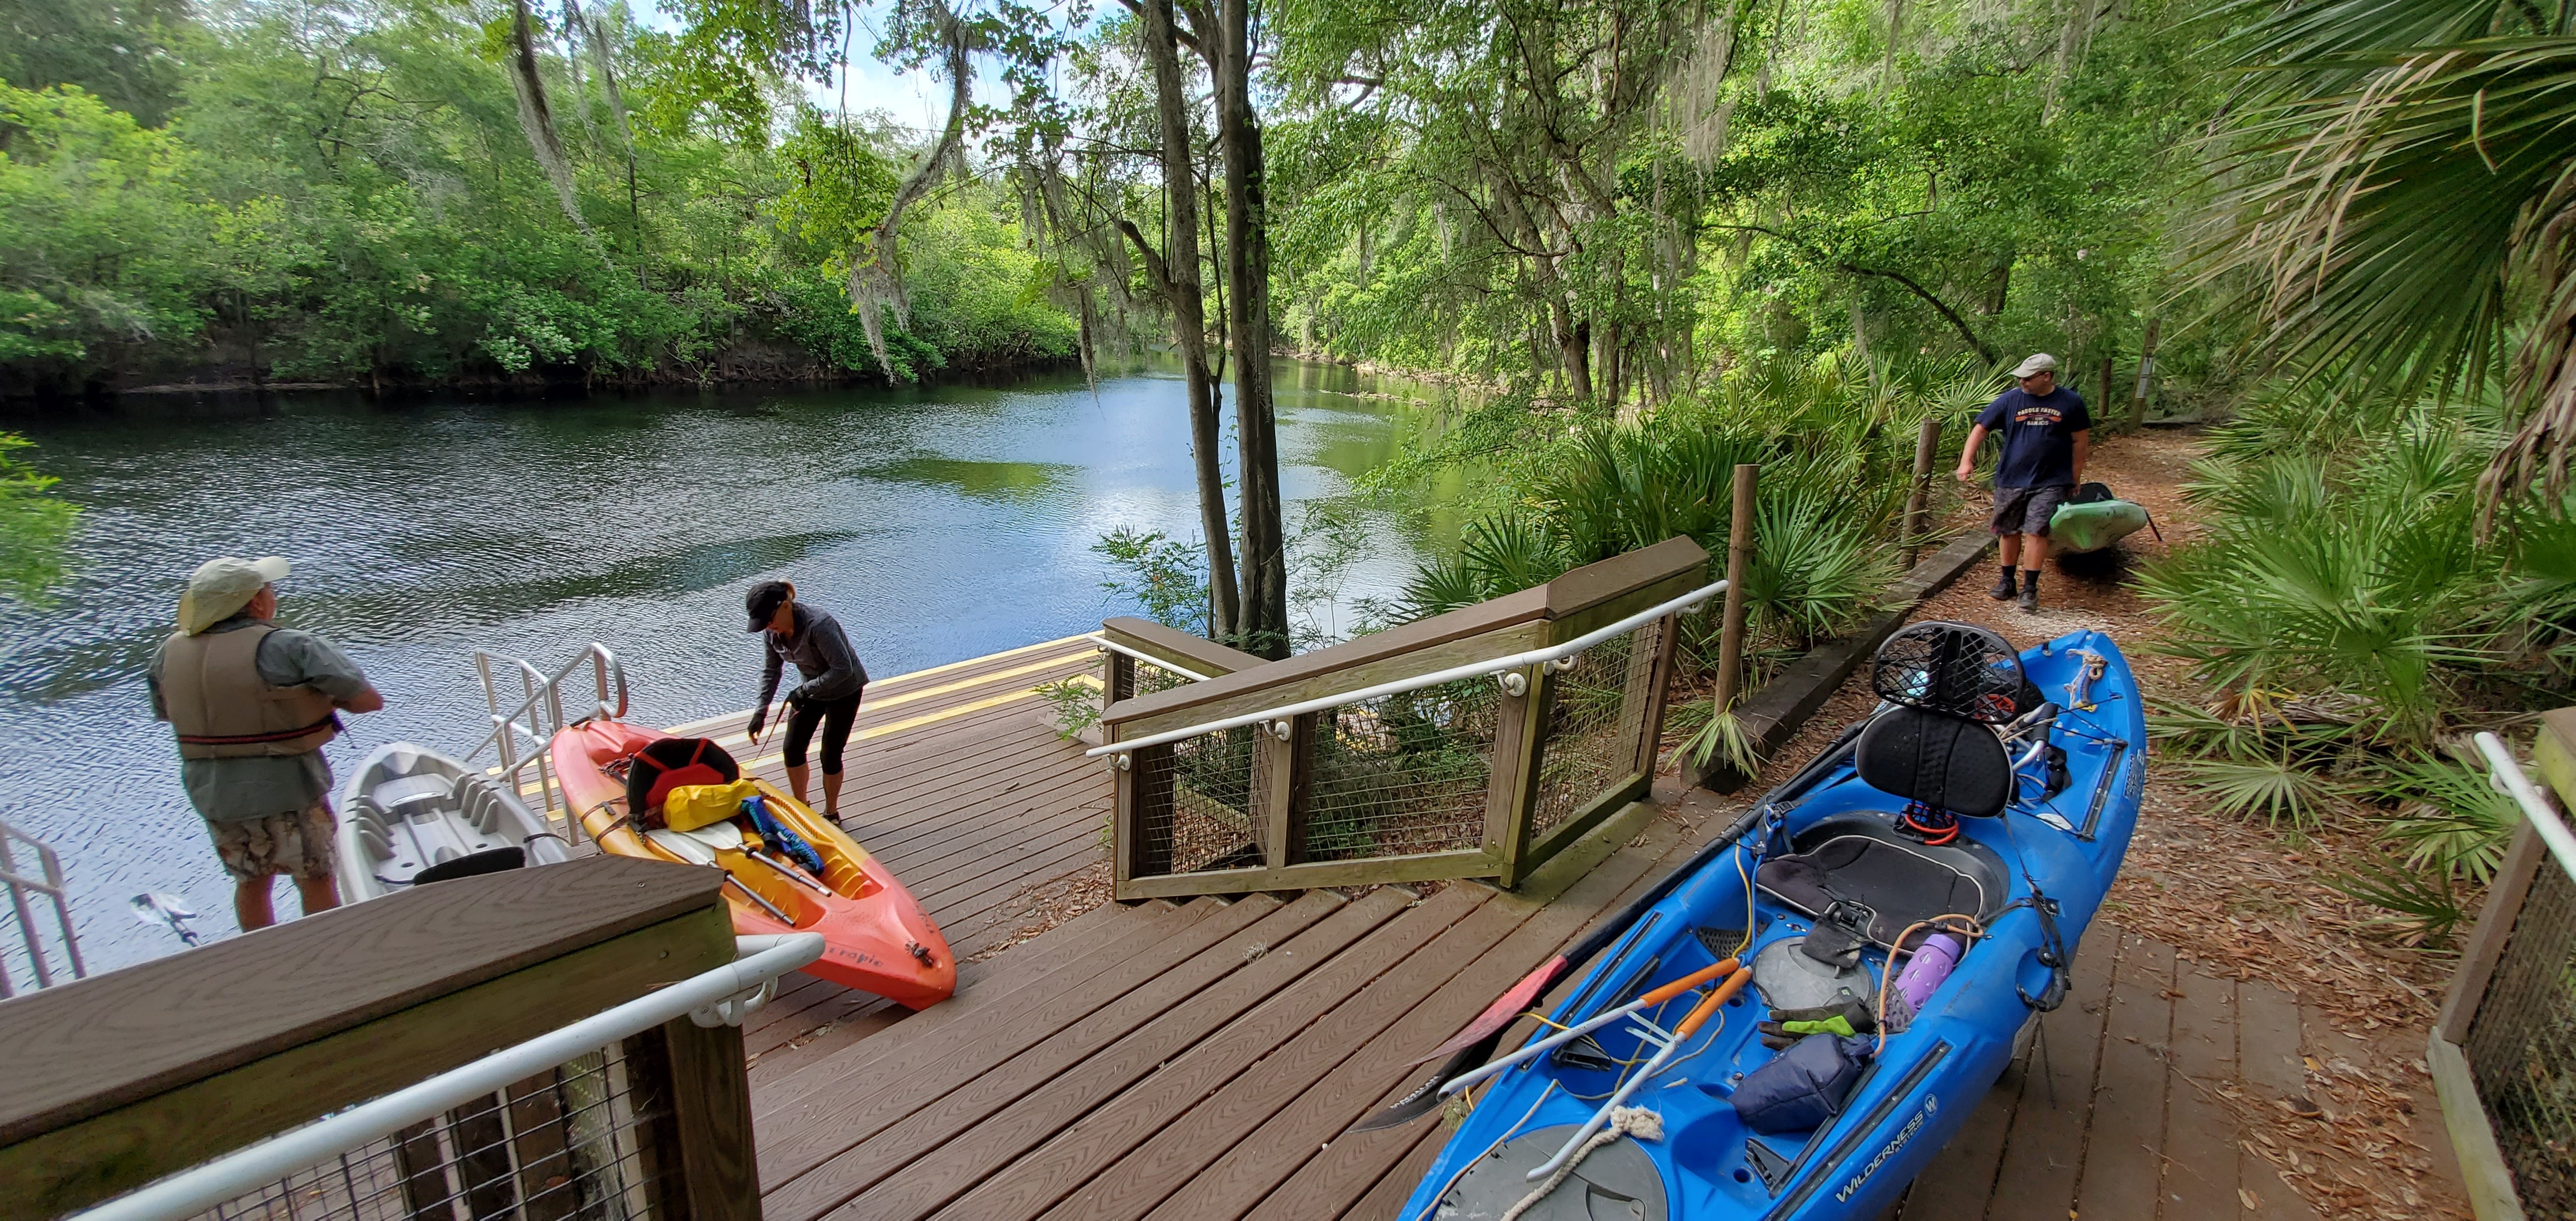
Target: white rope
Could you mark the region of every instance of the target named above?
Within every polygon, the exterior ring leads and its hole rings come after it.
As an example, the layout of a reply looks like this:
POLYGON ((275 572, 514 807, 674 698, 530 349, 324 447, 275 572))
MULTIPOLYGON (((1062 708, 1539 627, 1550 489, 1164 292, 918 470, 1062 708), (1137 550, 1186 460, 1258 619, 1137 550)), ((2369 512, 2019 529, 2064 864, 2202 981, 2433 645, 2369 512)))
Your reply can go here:
POLYGON ((1624 1136, 1632 1136, 1641 1141, 1661 1141, 1664 1135, 1662 1118, 1658 1112, 1646 1107, 1613 1107, 1609 1126, 1588 1140, 1568 1162, 1537 1188, 1519 1201, 1501 1217, 1500 1221, 1515 1221, 1554 1192, 1575 1170, 1590 1153, 1611 1143, 1624 1136))

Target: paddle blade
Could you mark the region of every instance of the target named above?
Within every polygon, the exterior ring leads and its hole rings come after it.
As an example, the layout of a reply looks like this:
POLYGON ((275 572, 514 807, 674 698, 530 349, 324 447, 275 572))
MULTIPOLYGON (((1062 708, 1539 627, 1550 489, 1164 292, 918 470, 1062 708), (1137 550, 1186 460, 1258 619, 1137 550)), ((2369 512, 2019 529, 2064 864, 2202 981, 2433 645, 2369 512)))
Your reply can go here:
POLYGON ((1411 1063, 1418 1064, 1449 1054, 1498 1034, 1548 986, 1566 970, 1569 964, 1566 957, 1558 956, 1543 964, 1498 998, 1459 1034, 1411 1063))
POLYGON ((1345 1134, 1362 1133, 1401 1126, 1441 1109, 1444 1101, 1439 1092, 1439 1087, 1456 1076, 1480 1065, 1492 1055, 1504 1030, 1498 1027, 1480 1041, 1461 1049, 1417 1088, 1383 1110, 1352 1125, 1345 1134))

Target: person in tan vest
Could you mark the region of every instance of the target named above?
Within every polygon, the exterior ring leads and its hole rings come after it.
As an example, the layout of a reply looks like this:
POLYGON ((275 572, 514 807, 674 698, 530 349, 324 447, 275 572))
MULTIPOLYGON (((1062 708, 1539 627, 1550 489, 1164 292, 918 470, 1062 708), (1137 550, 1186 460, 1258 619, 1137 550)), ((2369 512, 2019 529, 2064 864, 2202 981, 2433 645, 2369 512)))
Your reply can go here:
POLYGON ((189 799, 203 817, 223 866, 236 882, 235 908, 242 931, 273 924, 272 879, 281 874, 294 878, 306 916, 339 905, 331 849, 337 822, 327 800, 332 776, 319 748, 342 730, 339 712, 376 712, 384 701, 345 652, 317 635, 276 626, 276 582, 289 572, 285 559, 220 557, 197 568, 179 602, 178 631, 163 643, 148 674, 154 714, 173 725, 189 799))

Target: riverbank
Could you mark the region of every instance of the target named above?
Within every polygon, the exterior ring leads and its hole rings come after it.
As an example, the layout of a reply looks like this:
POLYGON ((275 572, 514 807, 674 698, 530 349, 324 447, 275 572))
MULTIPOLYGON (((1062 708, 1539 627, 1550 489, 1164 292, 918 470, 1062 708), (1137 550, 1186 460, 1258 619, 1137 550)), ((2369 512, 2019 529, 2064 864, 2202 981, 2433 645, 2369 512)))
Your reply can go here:
POLYGON ((42 391, 0 370, 0 407, 41 405, 69 400, 110 399, 127 396, 174 398, 213 395, 347 391, 393 400, 454 393, 482 397, 546 397, 566 394, 627 393, 674 389, 890 389, 993 385, 1080 369, 1078 357, 1056 353, 1014 362, 942 367, 910 382, 897 383, 875 367, 851 368, 790 347, 752 344, 732 347, 697 365, 656 365, 647 369, 549 368, 512 373, 494 370, 434 379, 376 376, 338 380, 280 380, 264 377, 242 362, 208 362, 178 369, 139 369, 95 379, 74 390, 42 391))

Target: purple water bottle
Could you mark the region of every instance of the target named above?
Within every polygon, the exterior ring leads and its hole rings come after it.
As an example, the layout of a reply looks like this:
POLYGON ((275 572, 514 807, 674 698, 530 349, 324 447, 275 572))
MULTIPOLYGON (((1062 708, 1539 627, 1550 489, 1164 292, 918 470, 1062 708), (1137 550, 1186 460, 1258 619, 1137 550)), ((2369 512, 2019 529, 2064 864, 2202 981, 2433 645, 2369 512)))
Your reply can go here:
POLYGON ((1920 1013, 1936 990, 1953 970, 1966 947, 1961 939, 1949 933, 1933 933, 1919 946, 1895 980, 1894 987, 1913 1013, 1920 1013))

